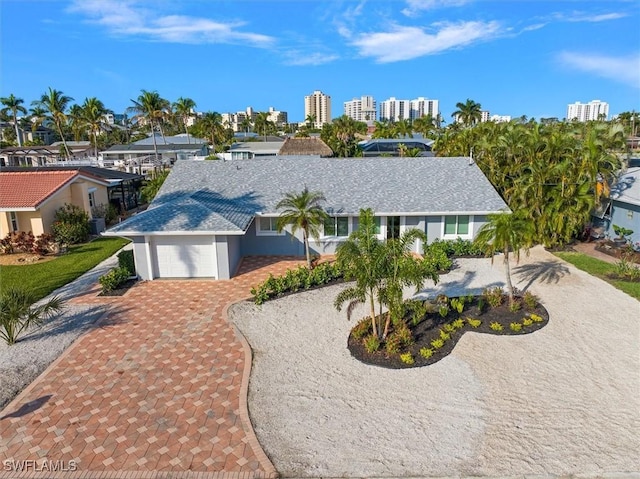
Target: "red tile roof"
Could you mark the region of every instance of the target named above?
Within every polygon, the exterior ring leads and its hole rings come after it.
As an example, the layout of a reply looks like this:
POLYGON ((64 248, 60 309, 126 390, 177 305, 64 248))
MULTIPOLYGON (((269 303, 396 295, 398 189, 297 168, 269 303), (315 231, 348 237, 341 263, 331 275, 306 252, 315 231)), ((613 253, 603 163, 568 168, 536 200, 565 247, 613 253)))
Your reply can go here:
POLYGON ((0 208, 33 208, 37 207, 45 200, 58 191, 73 178, 79 174, 78 171, 57 171, 45 172, 40 171, 36 172, 0 172, 0 208))

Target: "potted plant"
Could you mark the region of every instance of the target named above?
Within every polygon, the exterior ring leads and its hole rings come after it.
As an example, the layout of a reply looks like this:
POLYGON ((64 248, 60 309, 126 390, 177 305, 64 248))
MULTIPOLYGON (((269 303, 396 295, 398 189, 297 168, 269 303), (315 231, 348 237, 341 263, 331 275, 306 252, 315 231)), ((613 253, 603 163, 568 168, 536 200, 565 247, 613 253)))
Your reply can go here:
POLYGON ((634 231, 617 225, 613 225, 614 232, 618 236, 612 240, 618 245, 625 245, 629 240, 625 237, 632 235, 634 231))

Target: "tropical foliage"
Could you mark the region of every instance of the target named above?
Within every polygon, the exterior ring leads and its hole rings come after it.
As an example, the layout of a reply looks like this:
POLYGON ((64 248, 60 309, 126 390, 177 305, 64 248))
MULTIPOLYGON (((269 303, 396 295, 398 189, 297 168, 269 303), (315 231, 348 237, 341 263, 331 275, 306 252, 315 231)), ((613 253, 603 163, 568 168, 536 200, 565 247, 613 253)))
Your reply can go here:
POLYGON ((292 236, 299 230, 302 230, 307 264, 310 269, 312 265, 309 244, 310 237, 318 241, 320 236, 321 228, 325 220, 328 216, 321 206, 321 203, 325 201, 324 195, 320 192, 312 192, 306 187, 299 193, 287 193, 283 199, 276 205, 276 209, 280 211, 276 227, 278 232, 282 232, 288 225, 291 229, 292 236))
POLYGON ((466 156, 473 152, 473 159, 505 200, 512 211, 518 211, 531 220, 535 227, 534 240, 547 246, 560 246, 570 241, 583 231, 593 209, 607 193, 623 163, 618 153, 625 147, 622 125, 603 122, 540 124, 535 122, 522 123, 514 121, 509 123, 481 123, 472 128, 447 128, 436 141, 434 148, 438 156, 466 156))
POLYGON ((367 132, 367 123, 359 122, 345 115, 343 115, 330 123, 324 124, 320 137, 333 151, 335 156, 340 157, 352 157, 361 156, 358 144, 358 134, 363 135, 367 132))
POLYGON ((33 305, 36 300, 34 293, 24 288, 16 286, 3 287, 0 296, 0 337, 6 344, 11 345, 15 344, 21 336, 31 327, 36 326, 40 326, 47 320, 63 310, 63 302, 57 296, 37 306, 33 305))

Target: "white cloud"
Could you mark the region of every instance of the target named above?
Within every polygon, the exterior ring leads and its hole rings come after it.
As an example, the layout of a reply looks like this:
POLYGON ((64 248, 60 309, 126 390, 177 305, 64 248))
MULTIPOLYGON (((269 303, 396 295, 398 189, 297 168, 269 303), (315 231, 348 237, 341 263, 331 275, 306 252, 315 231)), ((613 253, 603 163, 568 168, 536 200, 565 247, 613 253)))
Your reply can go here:
POLYGON ((580 70, 586 72, 640 89, 640 53, 624 57, 617 57, 594 54, 588 54, 564 51, 558 54, 557 58, 561 63, 567 67, 580 70))
POLYGON ((500 24, 494 21, 488 22, 470 21, 455 23, 438 23, 433 26, 438 30, 433 33, 428 33, 420 27, 394 26, 389 31, 367 34, 360 34, 350 42, 358 49, 361 56, 374 57, 378 63, 387 63, 411 59, 423 56, 436 54, 448 50, 458 48, 496 37, 502 33, 500 24))
POLYGON ((614 20, 629 16, 625 13, 617 12, 602 14, 594 14, 578 11, 574 11, 569 13, 554 13, 553 18, 560 21, 575 22, 588 22, 593 23, 614 20))
POLYGON ((422 11, 448 7, 457 7, 468 3, 472 0, 406 0, 407 7, 401 11, 406 16, 414 16, 422 11))
POLYGON ((157 15, 157 5, 154 10, 144 7, 140 4, 130 0, 111 1, 107 0, 75 0, 70 7, 69 11, 87 16, 92 22, 103 26, 113 34, 124 36, 141 36, 152 40, 173 43, 242 43, 257 47, 269 46, 276 40, 271 36, 241 31, 238 28, 245 26, 245 22, 231 22, 225 23, 203 18, 175 15, 157 15))
POLYGON ((317 52, 313 53, 308 53, 298 50, 291 50, 284 54, 285 59, 284 63, 288 65, 297 66, 316 66, 326 64, 336 60, 340 57, 335 54, 317 52))

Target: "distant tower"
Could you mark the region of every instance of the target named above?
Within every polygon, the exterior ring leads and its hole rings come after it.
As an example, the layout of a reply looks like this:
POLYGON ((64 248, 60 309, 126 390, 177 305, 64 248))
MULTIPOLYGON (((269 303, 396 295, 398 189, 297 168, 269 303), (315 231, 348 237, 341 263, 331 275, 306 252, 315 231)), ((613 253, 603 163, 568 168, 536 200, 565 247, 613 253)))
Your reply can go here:
POLYGON ((310 116, 315 117, 314 128, 321 129, 324 124, 331 122, 331 97, 322 93, 321 91, 314 91, 312 95, 305 96, 305 120, 310 116))
POLYGON ((372 125, 377 118, 376 101, 372 96, 363 96, 359 99, 354 99, 350 101, 344 102, 344 115, 345 115, 357 121, 364 122, 372 125))
POLYGON ((600 100, 594 100, 585 104, 576 101, 574 104, 569 104, 567 108, 567 115, 566 120, 571 122, 575 120, 581 122, 591 121, 603 119, 605 120, 608 118, 609 110, 609 104, 605 102, 601 102, 600 100))
POLYGON ((418 98, 410 101, 411 109, 410 116, 412 120, 414 120, 426 116, 430 116, 434 119, 437 119, 439 114, 439 101, 422 97, 418 97, 418 98))
POLYGON ((389 121, 396 122, 402 120, 409 120, 411 117, 411 102, 408 100, 399 100, 394 97, 392 97, 380 103, 380 121, 389 121))

